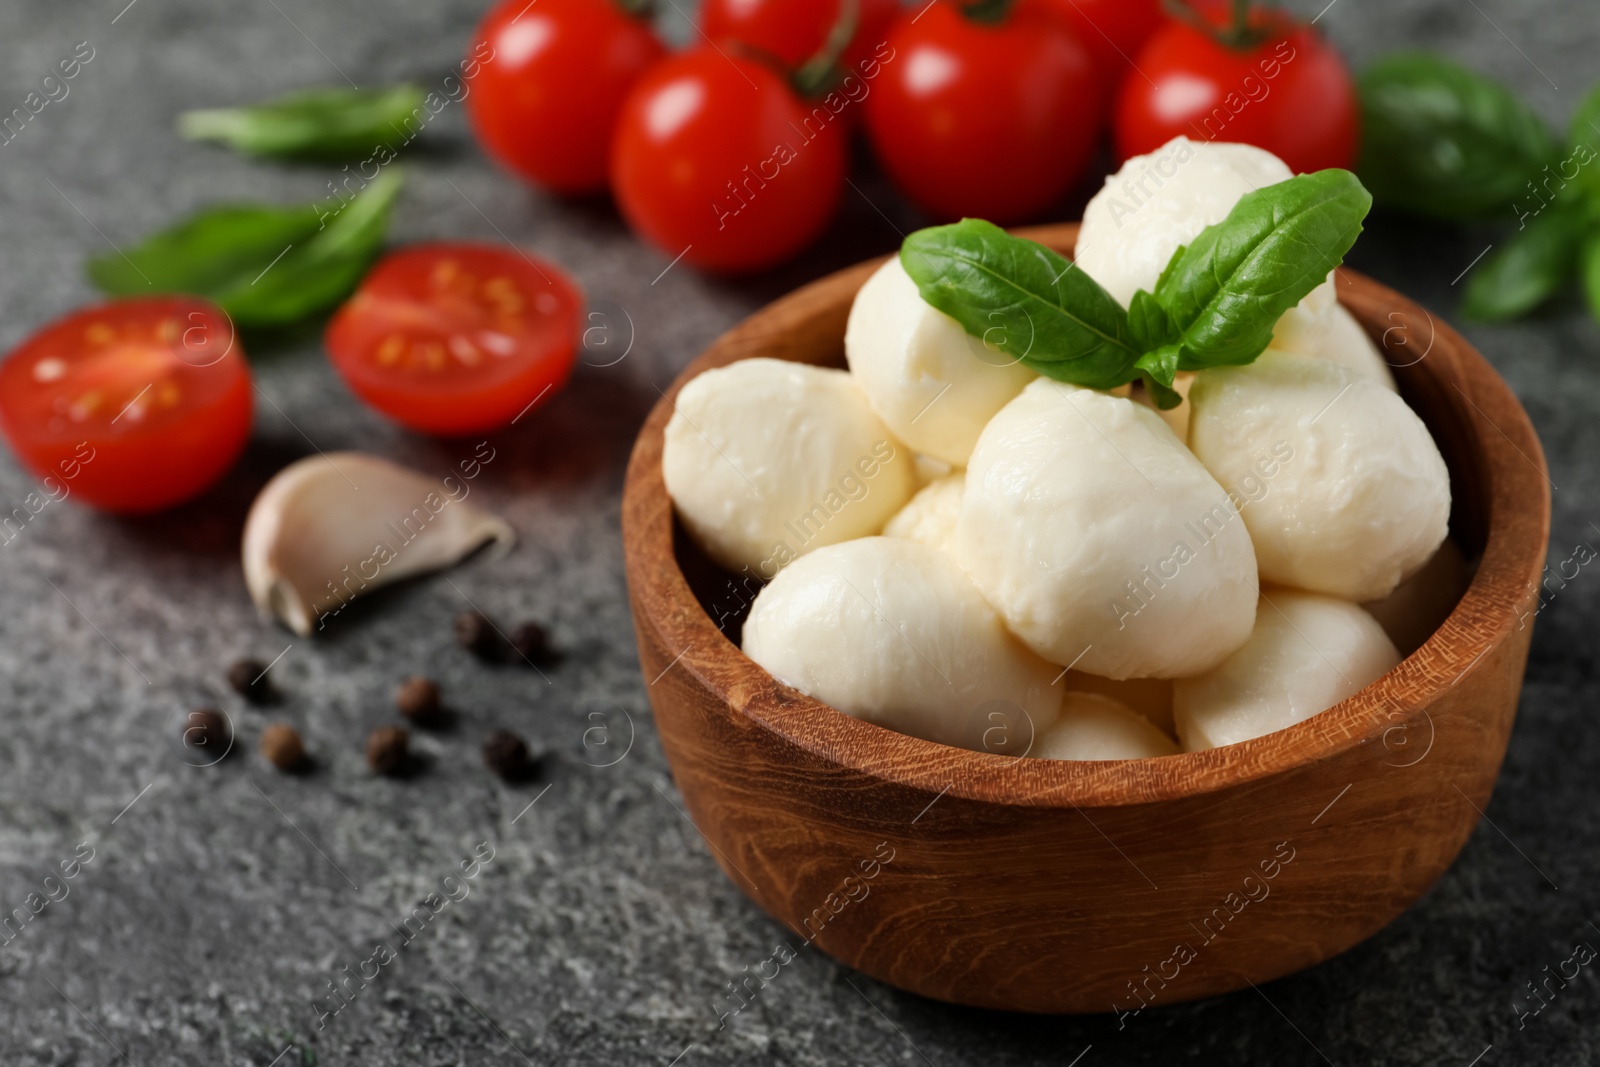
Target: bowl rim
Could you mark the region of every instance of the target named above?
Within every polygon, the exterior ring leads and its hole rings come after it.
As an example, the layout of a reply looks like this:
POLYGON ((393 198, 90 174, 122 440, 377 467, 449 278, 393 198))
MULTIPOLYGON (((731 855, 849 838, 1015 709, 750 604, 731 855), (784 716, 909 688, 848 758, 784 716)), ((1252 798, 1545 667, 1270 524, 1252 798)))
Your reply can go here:
MULTIPOLYGON (((1427 722, 1430 749, 1434 727, 1427 709, 1496 650, 1516 625, 1531 624, 1524 611, 1546 550, 1550 505, 1544 453, 1525 412, 1505 381, 1474 347, 1441 320, 1395 291, 1344 267, 1338 269, 1340 298, 1367 329, 1368 323, 1346 299, 1387 307, 1389 321, 1430 322, 1434 331, 1422 356, 1398 370, 1449 381, 1451 402, 1467 430, 1486 515, 1486 540, 1476 572, 1451 614, 1425 643, 1382 677, 1338 704, 1284 729, 1221 748, 1131 760, 1065 761, 997 755, 927 741, 855 718, 777 681, 720 631, 692 591, 674 554, 674 512, 660 471, 663 436, 678 390, 696 374, 737 360, 775 354, 759 348, 808 305, 850 298, 885 256, 827 275, 767 305, 718 338, 683 369, 653 407, 636 439, 623 490, 623 539, 636 625, 652 627, 667 649, 683 649, 649 685, 681 668, 734 715, 831 764, 928 793, 1007 807, 1108 808, 1165 802, 1241 787, 1301 766, 1320 762, 1427 722), (1446 341, 1433 364, 1426 357, 1446 341)), ((1015 231, 1070 255, 1079 226, 1071 223, 1015 231)))

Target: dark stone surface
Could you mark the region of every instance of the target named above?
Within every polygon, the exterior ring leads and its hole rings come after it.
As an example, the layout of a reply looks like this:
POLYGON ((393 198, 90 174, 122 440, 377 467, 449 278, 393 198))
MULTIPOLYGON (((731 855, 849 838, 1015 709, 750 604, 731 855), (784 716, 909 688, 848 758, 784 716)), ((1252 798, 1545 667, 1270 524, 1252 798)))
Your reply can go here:
MULTIPOLYGON (((678 803, 644 699, 625 602, 618 529, 620 475, 633 433, 659 388, 714 335, 794 284, 897 243, 884 215, 854 192, 824 249, 770 276, 732 284, 695 276, 632 240, 607 203, 562 204, 518 186, 479 157, 456 106, 440 116, 410 160, 396 239, 509 237, 570 268, 634 345, 620 364, 582 369, 569 389, 497 447, 475 491, 520 531, 514 555, 394 589, 347 613, 323 640, 301 641, 253 616, 236 561, 243 509, 266 476, 311 448, 363 448, 438 471, 470 452, 471 442, 434 442, 399 432, 349 399, 323 360, 314 331, 257 348, 258 424, 245 461, 208 497, 171 515, 131 522, 52 503, 0 555, 0 909, 17 908, 82 841, 95 850, 69 890, 0 951, 0 1062, 9 1065, 313 1064, 598 1064, 1060 1063, 1155 1064, 1186 1057, 1209 1063, 1586 1064, 1600 1055, 1593 967, 1519 1029, 1513 999, 1583 940, 1600 945, 1595 902, 1600 823, 1593 645, 1600 584, 1585 570, 1541 614, 1519 722, 1489 816, 1441 884, 1389 929, 1339 959, 1256 991, 1144 1014, 1120 1031, 1111 1019, 1045 1020, 961 1010, 903 995, 807 952, 720 1034, 712 1005, 726 981, 766 958, 784 935, 720 874, 678 803), (343 966, 354 968, 483 841, 496 851, 460 903, 452 903, 322 1030, 311 1004, 343 966), (408 780, 374 778, 362 764, 363 738, 392 717, 392 687, 413 672, 440 679, 455 726, 414 736, 421 770, 408 780), (453 643, 450 618, 470 602, 507 621, 542 619, 566 656, 544 679, 525 669, 486 669, 453 643), (203 702, 224 707, 240 732, 239 751, 208 769, 175 744, 182 711, 203 702), (482 769, 480 743, 502 725, 547 751, 539 781, 508 787, 482 769), (278 655, 279 705, 254 710, 228 690, 223 672, 236 657, 278 655), (315 764, 299 778, 276 774, 253 750, 262 725, 279 718, 297 725, 315 764), (609 715, 611 745, 589 733, 609 715)), ((460 54, 482 2, 214 4, 183 0, 8 4, 0 15, 0 111, 9 111, 80 40, 97 52, 70 90, 0 151, 0 346, 90 298, 82 261, 218 198, 314 199, 331 168, 263 166, 175 140, 170 125, 180 107, 252 100, 305 84, 441 79, 460 54)), ((1436 46, 1519 87, 1552 121, 1563 121, 1594 73, 1600 26, 1588 4, 1443 0, 1338 0, 1321 23, 1358 64, 1393 46, 1436 46)), ((1596 326, 1572 303, 1523 326, 1467 331, 1521 395, 1543 436, 1556 485, 1553 560, 1596 535, 1600 384, 1596 326)), ((1377 218, 1353 262, 1453 317, 1456 278, 1495 233, 1464 234, 1377 218)), ((0 501, 7 511, 35 486, 8 458, 0 459, 0 501)), ((916 221, 878 180, 861 187, 904 228, 916 221)))

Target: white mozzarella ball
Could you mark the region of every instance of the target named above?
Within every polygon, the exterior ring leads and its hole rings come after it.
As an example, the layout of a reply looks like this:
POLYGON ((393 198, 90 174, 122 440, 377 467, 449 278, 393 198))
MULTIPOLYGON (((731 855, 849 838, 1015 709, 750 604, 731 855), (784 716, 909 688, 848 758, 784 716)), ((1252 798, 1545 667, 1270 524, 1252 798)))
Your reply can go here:
MULTIPOLYGON (((1291 170, 1271 152, 1245 144, 1195 141, 1179 136, 1152 153, 1128 159, 1086 206, 1074 257, 1077 264, 1126 307, 1137 289, 1152 290, 1176 249, 1191 242, 1204 229, 1224 220, 1243 195, 1293 177, 1291 170)), ((1283 342, 1304 349, 1325 327, 1326 319, 1337 302, 1331 271, 1326 281, 1281 317, 1274 332, 1283 342)))
POLYGON ((1069 701, 1075 693, 1096 694, 1110 698, 1131 708, 1169 736, 1174 731, 1172 705, 1173 680, 1169 679, 1137 678, 1114 680, 1076 670, 1067 671, 1062 683, 1069 701))
POLYGON ((898 538, 872 537, 818 549, 785 568, 757 597, 743 631, 743 651, 780 681, 847 714, 937 743, 1020 755, 1057 717, 1061 692, 1052 683, 1059 669, 1041 660, 1016 641, 950 555, 923 544, 898 538))
POLYGON ((1333 362, 1392 391, 1396 391, 1396 385, 1388 363, 1377 346, 1353 315, 1341 305, 1335 305, 1327 316, 1325 329, 1305 339, 1284 340, 1275 337, 1269 350, 1300 354, 1333 362))
POLYGON ((1397 394, 1334 363, 1269 352, 1250 365, 1201 371, 1192 389, 1189 446, 1221 484, 1239 500, 1264 581, 1361 601, 1383 598, 1431 557, 1446 535, 1451 496, 1447 468, 1426 426, 1397 394))
POLYGON ((1110 760, 1143 758, 1176 754, 1180 750, 1172 739, 1126 705, 1108 697, 1092 693, 1068 692, 1064 697, 1060 715, 1055 724, 1040 735, 1028 755, 1039 758, 1062 760, 1110 760))
POLYGON ((897 437, 917 451, 958 467, 965 465, 978 436, 987 421, 1036 375, 1005 354, 989 349, 951 317, 927 304, 896 255, 879 268, 861 289, 850 311, 844 345, 849 366, 874 408, 897 437))
POLYGON ((792 560, 819 547, 872 534, 911 497, 914 487, 913 454, 889 432, 847 372, 758 357, 699 374, 681 389, 665 433, 663 469, 666 487, 685 526, 713 560, 730 569, 753 567, 767 579, 792 560))
POLYGON ((954 552, 955 529, 959 515, 965 480, 964 474, 956 473, 930 483, 920 490, 884 527, 883 535, 917 541, 948 552, 954 552))
POLYGON ((1224 663, 1206 674, 1174 683, 1174 708, 1177 733, 1184 750, 1195 751, 1231 744, 1278 731, 1328 709, 1382 676, 1399 662, 1399 653, 1374 618, 1355 604, 1325 596, 1282 589, 1263 591, 1255 629, 1248 642, 1224 663))
POLYGON ((957 557, 1013 631, 1044 658, 1110 678, 1181 677, 1211 668, 1249 638, 1256 604, 1256 562, 1249 536, 1223 490, 1153 411, 1132 401, 1043 379, 1030 385, 986 426, 969 464, 957 531, 957 557))
POLYGON ((1434 555, 1422 569, 1404 581, 1385 599, 1368 602, 1362 605, 1380 624, 1402 653, 1407 655, 1419 648, 1444 622, 1461 598, 1470 582, 1471 570, 1464 555, 1453 539, 1447 537, 1434 555))

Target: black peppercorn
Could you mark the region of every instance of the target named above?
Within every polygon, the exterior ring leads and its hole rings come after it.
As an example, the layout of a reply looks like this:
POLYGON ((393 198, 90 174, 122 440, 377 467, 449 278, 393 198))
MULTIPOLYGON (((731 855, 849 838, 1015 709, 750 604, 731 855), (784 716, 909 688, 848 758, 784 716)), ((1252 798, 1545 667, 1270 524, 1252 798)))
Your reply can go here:
POLYGON ((251 659, 242 659, 235 662, 228 668, 227 677, 230 686, 248 701, 257 704, 266 702, 271 697, 271 684, 267 677, 268 666, 257 660, 251 659))
POLYGON ((375 729, 369 736, 366 749, 366 756, 369 766, 377 773, 385 775, 396 775, 406 766, 409 750, 409 732, 402 727, 388 726, 375 729))
POLYGON ((219 710, 212 708, 203 708, 191 711, 185 719, 183 735, 184 742, 192 748, 217 751, 218 755, 227 750, 231 742, 231 727, 226 717, 219 710))
POLYGON ((263 756, 278 769, 284 771, 293 771, 301 765, 305 758, 305 751, 301 737, 293 727, 284 723, 275 723, 267 727, 263 732, 260 739, 260 750, 263 756))
POLYGON ((439 687, 434 681, 421 677, 411 677, 402 684, 396 694, 395 703, 401 715, 414 722, 425 723, 436 720, 441 712, 441 701, 439 687))
POLYGON ((492 622, 479 611, 467 611, 456 615, 454 622, 456 640, 480 659, 498 659, 504 647, 504 640, 492 622))
POLYGON ((483 751, 485 765, 496 774, 509 782, 527 778, 535 767, 526 744, 517 734, 504 730, 497 730, 488 737, 484 744, 483 751))
POLYGON ((536 622, 529 621, 521 624, 514 628, 510 635, 510 642, 514 655, 514 661, 525 661, 534 665, 548 663, 554 656, 547 632, 543 626, 536 622))

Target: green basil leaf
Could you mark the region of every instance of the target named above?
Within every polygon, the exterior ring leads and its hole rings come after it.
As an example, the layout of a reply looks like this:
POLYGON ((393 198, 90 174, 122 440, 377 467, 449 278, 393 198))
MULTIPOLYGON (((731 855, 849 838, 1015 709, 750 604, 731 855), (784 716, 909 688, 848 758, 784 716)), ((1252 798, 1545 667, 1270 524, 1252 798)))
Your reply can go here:
POLYGON ((1569 155, 1555 167, 1559 178, 1570 181, 1593 196, 1600 197, 1600 85, 1596 85, 1581 101, 1570 123, 1568 139, 1569 155))
POLYGON ((1557 201, 1549 205, 1471 271, 1463 296, 1462 314, 1483 321, 1506 321, 1526 315, 1557 293, 1571 278, 1584 237, 1584 205, 1557 201))
POLYGON ((1222 222, 1206 228, 1188 246, 1178 249, 1157 283, 1154 297, 1165 309, 1181 348, 1180 367, 1189 370, 1251 362, 1269 345, 1276 320, 1322 283, 1355 243, 1372 200, 1356 176, 1344 170, 1328 169, 1267 186, 1243 196, 1222 222))
POLYGON ((1387 56, 1365 69, 1358 82, 1361 99, 1361 162, 1357 170, 1379 204, 1435 218, 1463 219, 1506 210, 1557 151, 1545 122, 1504 86, 1443 58, 1423 52, 1403 52, 1387 56))
POLYGON ((1129 328, 1127 312, 1102 287, 1068 259, 1035 242, 1014 236, 986 221, 965 218, 959 223, 920 230, 905 238, 899 257, 926 302, 956 319, 972 335, 1049 378, 1093 388, 1111 388, 1137 377, 1132 365, 1142 353, 1129 328))
POLYGON ((402 183, 398 173, 384 172, 351 201, 292 209, 243 205, 209 209, 152 237, 123 255, 114 253, 92 259, 87 270, 93 283, 112 295, 193 294, 214 300, 241 328, 287 325, 334 305, 355 287, 382 246, 392 205, 402 183))
POLYGON ((218 141, 244 154, 263 157, 342 158, 397 147, 409 139, 406 122, 415 123, 425 95, 417 86, 406 84, 382 89, 325 89, 296 92, 262 104, 232 108, 185 111, 178 119, 178 131, 185 139, 218 141))
POLYGON ((121 253, 115 252, 93 258, 88 265, 89 278, 101 290, 117 297, 159 293, 212 293, 242 278, 245 282, 255 277, 285 247, 306 240, 320 228, 316 207, 309 205, 291 208, 263 205, 241 204, 213 206, 121 253))
POLYGON ((1581 278, 1585 296, 1592 315, 1600 321, 1600 230, 1594 230, 1589 233, 1583 244, 1580 255, 1581 278))
MULTIPOLYGON (((1140 349, 1147 352, 1177 340, 1177 333, 1167 312, 1151 293, 1141 289, 1136 291, 1129 305, 1128 314, 1130 329, 1140 349)), ((1168 266, 1178 258, 1174 256, 1168 266)))

